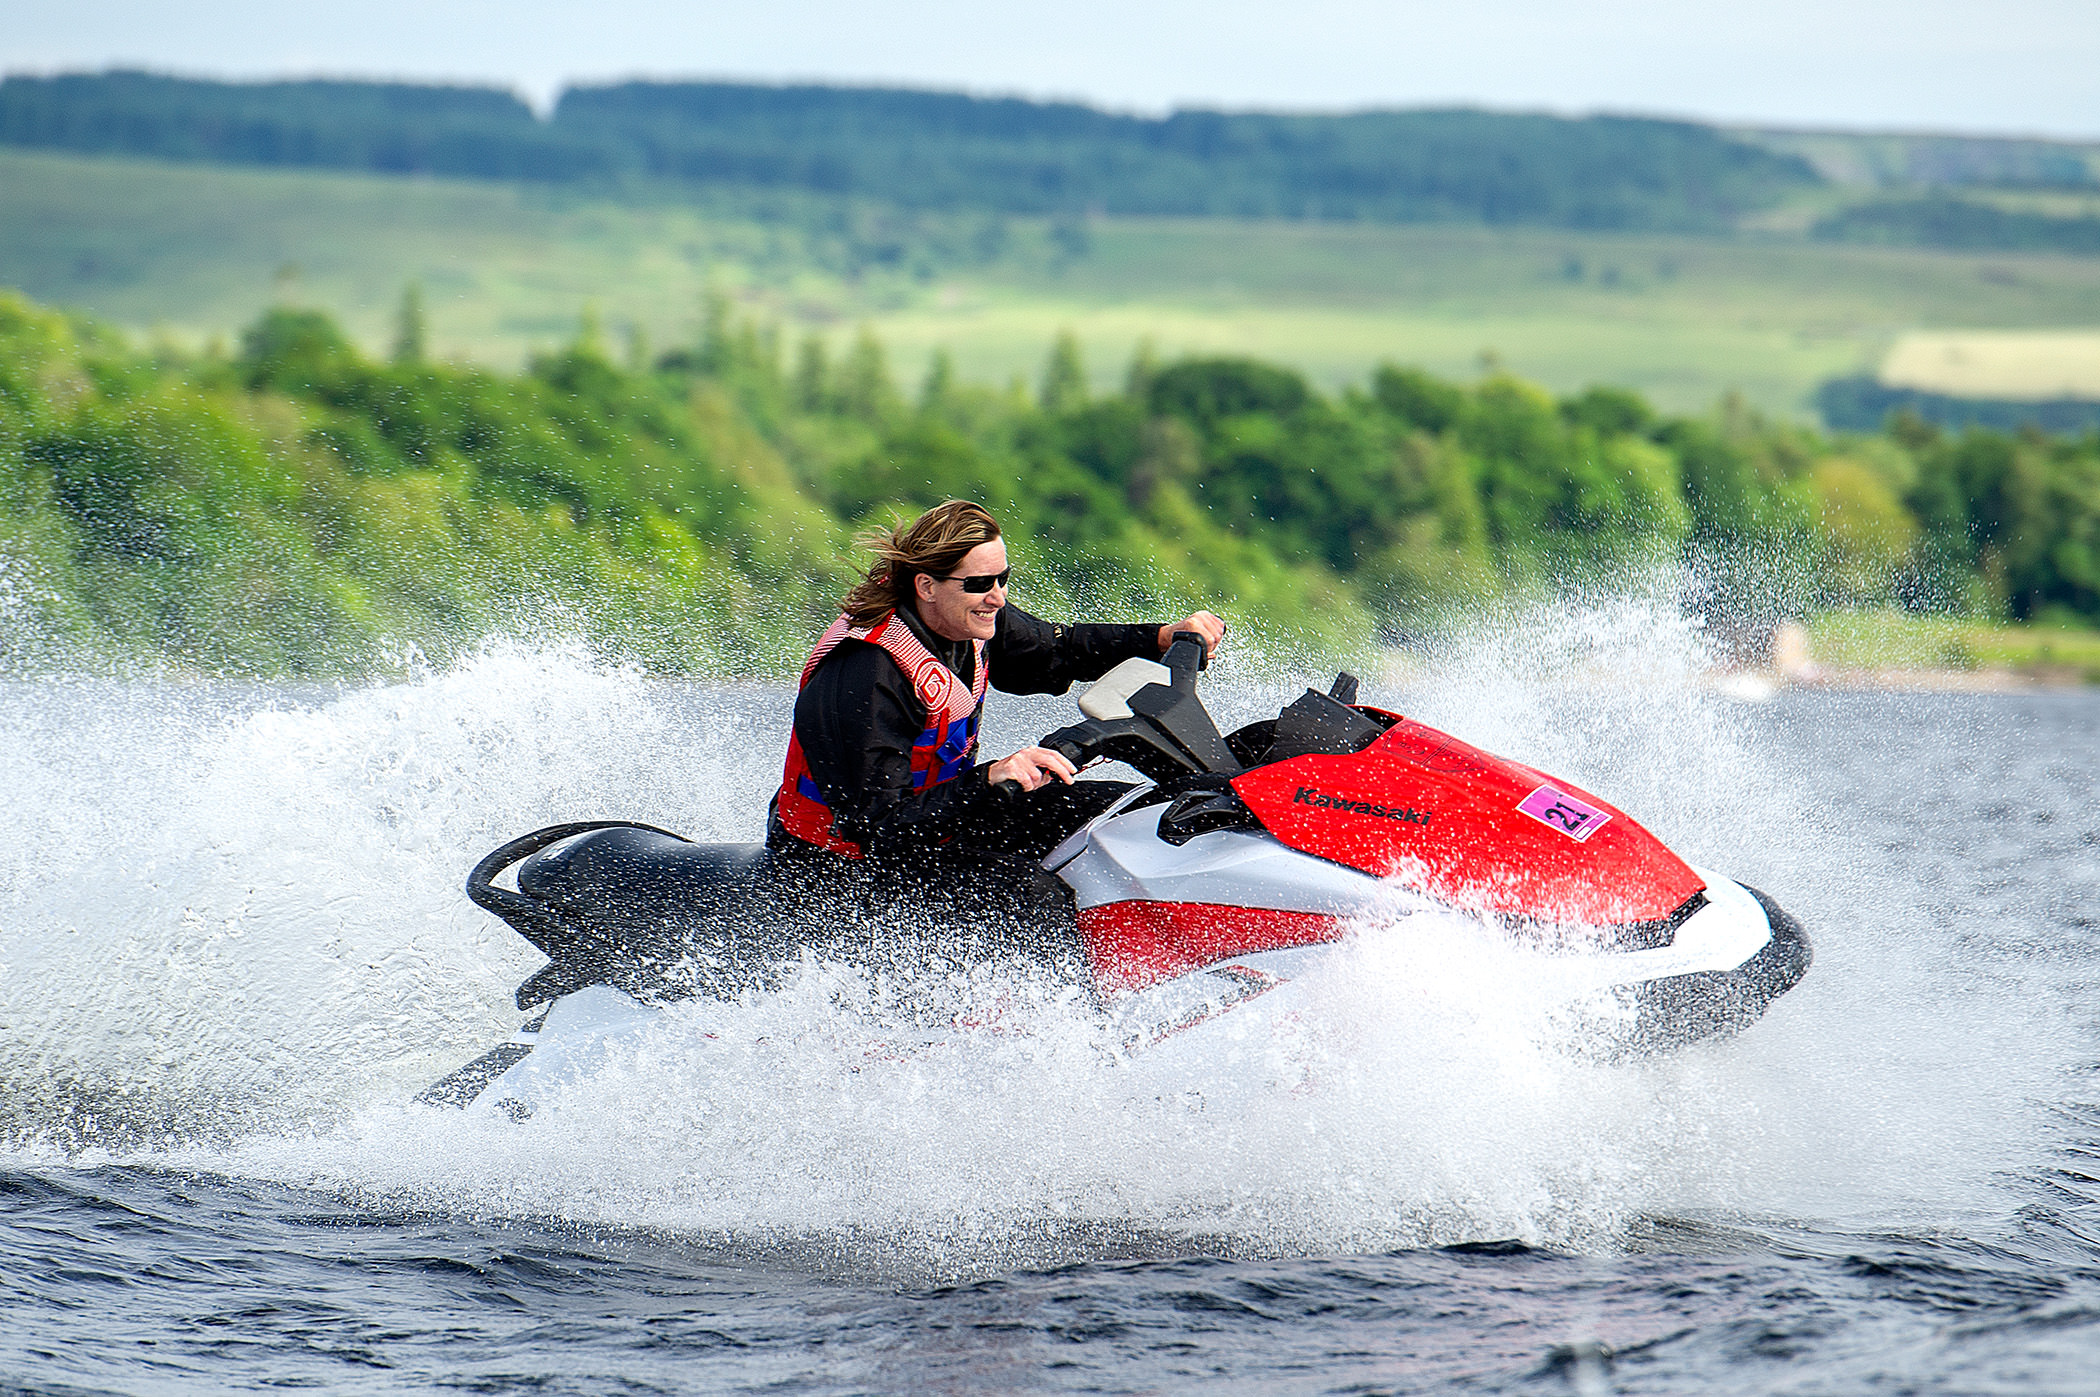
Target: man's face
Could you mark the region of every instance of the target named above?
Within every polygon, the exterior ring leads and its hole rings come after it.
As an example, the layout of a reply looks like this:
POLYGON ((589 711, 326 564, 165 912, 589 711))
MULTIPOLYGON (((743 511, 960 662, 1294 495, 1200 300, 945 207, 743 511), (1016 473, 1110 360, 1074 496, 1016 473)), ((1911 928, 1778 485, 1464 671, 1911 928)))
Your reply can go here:
POLYGON ((995 632, 997 614, 1007 601, 1007 587, 998 584, 982 594, 965 592, 960 578, 1001 574, 1009 568, 1003 540, 996 539, 971 549, 950 572, 951 580, 942 580, 920 573, 913 578, 920 617, 935 634, 949 640, 990 640, 995 632))

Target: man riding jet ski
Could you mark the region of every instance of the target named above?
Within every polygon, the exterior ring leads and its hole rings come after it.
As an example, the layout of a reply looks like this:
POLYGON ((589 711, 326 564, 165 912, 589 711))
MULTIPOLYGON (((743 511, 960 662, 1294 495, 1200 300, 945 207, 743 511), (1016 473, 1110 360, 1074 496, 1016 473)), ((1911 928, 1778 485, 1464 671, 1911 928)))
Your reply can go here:
POLYGON ((874 567, 842 603, 842 614, 820 637, 802 672, 782 781, 770 810, 767 847, 838 890, 847 884, 903 909, 929 898, 952 913, 957 890, 996 921, 1022 917, 1041 889, 1034 861, 1129 790, 1123 782, 1075 781, 1075 764, 1056 750, 1030 745, 992 764, 973 764, 986 690, 1057 695, 1129 658, 1158 659, 1177 632, 1198 635, 1208 657, 1222 639, 1225 624, 1207 611, 1170 625, 1066 625, 1049 623, 1008 604, 1010 569, 999 525, 980 505, 951 499, 900 530, 875 529, 861 539, 878 555, 874 567))
POLYGON ((1811 954, 1801 927, 1761 893, 1688 865, 1623 813, 1586 791, 1391 713, 1358 704, 1350 675, 1226 736, 1197 697, 1197 676, 1224 630, 1207 612, 1165 628, 1054 626, 1004 606, 1005 552, 983 511, 951 502, 884 540, 882 560, 805 666, 786 766, 765 845, 699 845, 657 828, 616 821, 551 826, 498 848, 472 870, 467 892, 551 957, 516 993, 519 1009, 541 1011, 514 1038, 427 1089, 423 1100, 526 1112, 625 1037, 647 1031, 661 1003, 697 995, 736 997, 807 955, 858 960, 929 948, 951 961, 1028 960, 1085 983, 1121 1029, 1118 1040, 1150 1061, 1197 1050, 1211 1024, 1296 1023, 1303 982, 1357 926, 1428 916, 1424 928, 1492 927, 1525 955, 1537 984, 1610 1023, 1605 1055, 1666 1050, 1745 1028, 1807 971, 1811 954), (1083 720, 989 766, 969 766, 985 684, 1050 693, 1101 673, 1079 703, 1083 720), (1148 779, 1138 786, 1071 778, 1101 758, 1125 762, 1148 779), (515 891, 495 882, 515 866, 515 891))

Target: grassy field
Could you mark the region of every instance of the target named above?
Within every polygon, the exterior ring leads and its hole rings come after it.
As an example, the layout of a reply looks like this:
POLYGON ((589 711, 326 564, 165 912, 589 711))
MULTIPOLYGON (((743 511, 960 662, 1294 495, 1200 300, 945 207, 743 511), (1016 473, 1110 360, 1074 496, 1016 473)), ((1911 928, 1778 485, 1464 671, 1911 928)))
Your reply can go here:
POLYGON ((1097 228, 1089 257, 1064 268, 984 280, 880 317, 881 330, 900 354, 946 344, 964 362, 1002 373, 1034 369, 1046 338, 1062 325, 1075 330, 1094 364, 1120 364, 1147 333, 1164 349, 1243 351, 1294 362, 1328 384, 1360 378, 1366 365, 1387 356, 1462 378, 1477 373, 1486 358, 1561 391, 1596 383, 1630 384, 1671 410, 1701 410, 1732 389, 1769 412, 1799 414, 1822 378, 1872 368, 1902 331, 1919 326, 2075 326, 2100 324, 2100 261, 1958 257, 1906 250, 1433 227, 1120 223, 1097 228))
POLYGON ((2069 397, 2100 399, 2100 333, 1994 331, 1959 333, 1910 333, 1900 338, 1882 368, 1882 379, 1890 385, 1959 396, 2034 400, 2069 397))
POLYGON ((1818 663, 1843 670, 2008 670, 2055 681, 2100 684, 2100 631, 2072 625, 2041 624, 2018 626, 1978 620, 1922 616, 1884 610, 1860 612, 1830 612, 1814 619, 1809 626, 1810 653, 1818 663))
POLYGON ((192 343, 232 334, 275 297, 325 307, 370 347, 383 347, 405 282, 423 285, 436 352, 506 364, 570 336, 590 306, 615 342, 632 327, 657 347, 689 337, 708 286, 719 285, 790 328, 844 337, 866 322, 883 337, 907 383, 944 347, 970 379, 1034 376, 1056 331, 1075 331, 1099 380, 1114 380, 1141 339, 1167 357, 1186 350, 1248 353, 1297 364, 1329 386, 1358 379, 1382 357, 1468 378, 1488 360, 1561 391, 1606 382, 1637 387, 1671 410, 1701 410, 1732 389, 1772 413, 1801 414, 1820 379, 1873 366, 1906 330, 2100 327, 2100 259, 1825 246, 1782 237, 1724 240, 1441 227, 1096 219, 1076 257, 1052 255, 1048 229, 1015 220, 1007 252, 988 264, 921 278, 894 272, 857 278, 815 272, 792 230, 667 204, 621 204, 507 185, 139 163, 0 150, 0 281, 36 297, 192 343))

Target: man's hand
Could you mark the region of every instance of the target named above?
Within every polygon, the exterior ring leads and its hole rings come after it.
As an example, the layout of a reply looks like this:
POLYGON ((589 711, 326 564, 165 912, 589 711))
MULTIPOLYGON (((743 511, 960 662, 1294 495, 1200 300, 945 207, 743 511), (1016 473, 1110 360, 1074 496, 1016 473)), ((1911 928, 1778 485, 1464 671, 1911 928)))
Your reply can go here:
POLYGON ((1038 746, 1031 746, 1020 750, 1008 757, 992 764, 987 774, 989 783, 995 787, 1006 780, 1016 782, 1023 790, 1032 791, 1045 786, 1054 778, 1071 784, 1077 770, 1068 759, 1058 752, 1038 746))
POLYGON ((1184 620, 1162 627, 1158 639, 1160 652, 1164 654, 1176 633, 1185 631, 1197 633, 1203 640, 1206 660, 1215 656, 1227 631, 1226 623, 1209 611, 1199 611, 1184 620))

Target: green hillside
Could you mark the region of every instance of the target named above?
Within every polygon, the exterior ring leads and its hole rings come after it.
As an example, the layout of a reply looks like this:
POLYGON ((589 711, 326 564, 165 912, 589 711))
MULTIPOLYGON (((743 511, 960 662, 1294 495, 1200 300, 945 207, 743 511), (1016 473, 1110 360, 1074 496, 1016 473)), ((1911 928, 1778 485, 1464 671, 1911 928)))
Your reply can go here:
POLYGON ((911 214, 833 199, 723 194, 699 203, 617 201, 530 185, 153 163, 0 150, 0 284, 196 347, 231 336, 277 297, 326 308, 368 349, 384 347, 404 285, 421 284, 437 354, 510 367, 562 342, 591 307, 618 347, 631 326, 656 346, 688 339, 711 284, 794 330, 824 332, 841 348, 863 322, 884 337, 901 377, 914 382, 944 346, 964 379, 997 382, 1035 369, 1048 338, 1064 327, 1076 332, 1100 387, 1111 385, 1143 339, 1161 353, 1241 353, 1292 363, 1329 388, 1360 379, 1382 358, 1421 364, 1452 378, 1478 375, 1486 351, 1503 367, 1564 393, 1595 382, 1630 385, 1672 412, 1703 411, 1732 389, 1769 413, 1804 416, 1821 380, 1873 367, 1897 332, 1922 327, 2100 325, 2100 258, 1815 244, 1795 238, 1705 238, 1470 227, 1097 218, 1078 223, 978 215, 911 214))
POLYGON ((1038 215, 1125 214, 1415 222, 1433 220, 1617 229, 1722 229, 1818 180, 1807 162, 1693 123, 1615 116, 1575 118, 1469 110, 1372 111, 1324 115, 1182 110, 1160 117, 1113 113, 1082 105, 909 89, 704 82, 635 82, 568 88, 543 121, 512 93, 494 89, 323 80, 232 83, 120 71, 0 79, 0 142, 20 146, 191 161, 501 179, 598 188, 659 184, 685 191, 729 186, 878 199, 897 208, 1038 215))
POLYGON ((1741 128, 1728 130, 1730 137, 1803 159, 1832 184, 1880 189, 1951 189, 2100 192, 2100 142, 2034 138, 1966 136, 1947 133, 1788 130, 1741 128))
POLYGON ((1556 397, 1505 373, 1466 386, 1390 363, 1336 395, 1285 366, 1236 356, 1138 360, 1116 392, 1091 391, 1076 341, 1055 343, 1033 392, 974 387, 940 371, 907 395, 872 335, 838 355, 715 305, 692 340, 623 366, 588 332, 513 373, 430 362, 415 302, 405 303, 389 360, 362 353, 318 310, 272 307, 227 351, 143 350, 97 327, 0 295, 0 669, 142 660, 217 673, 314 676, 366 672, 413 647, 438 656, 499 630, 580 634, 663 673, 780 673, 797 659, 851 577, 853 525, 956 495, 983 501, 1008 524, 1021 604, 1053 614, 1165 618, 1202 603, 1229 615, 1260 658, 1345 649, 1501 598, 1616 584, 1687 564, 1723 623, 1865 604, 2020 620, 2100 617, 2100 444, 1899 423, 1890 435, 1831 439, 1733 407, 1713 417, 1668 417, 1622 388, 1556 397))
POLYGON ((1813 231, 1825 240, 1997 251, 2091 252, 2090 210, 2059 202, 2100 193, 2100 147, 2091 143, 1891 132, 1769 131, 1620 115, 1577 117, 1470 109, 1401 109, 1306 113, 1182 109, 1154 117, 1073 104, 901 88, 651 80, 569 87, 543 115, 503 88, 320 79, 234 82, 118 70, 0 77, 0 146, 223 165, 516 181, 616 198, 690 203, 729 193, 879 202, 889 210, 1077 219, 1096 215, 1721 233, 1813 231))

